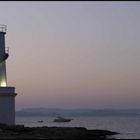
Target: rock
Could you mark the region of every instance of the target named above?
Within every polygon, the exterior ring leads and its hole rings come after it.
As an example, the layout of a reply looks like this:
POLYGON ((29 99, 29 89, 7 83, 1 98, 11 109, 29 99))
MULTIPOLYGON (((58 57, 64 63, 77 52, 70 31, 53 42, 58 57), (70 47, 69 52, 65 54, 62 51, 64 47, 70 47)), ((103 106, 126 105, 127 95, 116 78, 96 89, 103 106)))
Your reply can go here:
POLYGON ((42 139, 50 139, 54 140, 59 139, 69 139, 67 140, 73 139, 77 139, 81 140, 84 139, 88 140, 95 139, 105 139, 108 137, 106 136, 113 135, 118 134, 118 133, 106 130, 87 130, 86 128, 78 127, 49 127, 45 126, 41 127, 24 127, 24 125, 18 125, 10 126, 2 124, 0 124, 0 138, 7 139, 42 139))

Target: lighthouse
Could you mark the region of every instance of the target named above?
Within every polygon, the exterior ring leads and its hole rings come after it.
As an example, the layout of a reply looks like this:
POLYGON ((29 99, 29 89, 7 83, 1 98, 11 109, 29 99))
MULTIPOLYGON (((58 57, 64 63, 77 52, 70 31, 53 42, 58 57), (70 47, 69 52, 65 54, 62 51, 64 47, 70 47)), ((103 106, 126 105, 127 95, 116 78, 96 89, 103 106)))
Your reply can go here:
POLYGON ((15 87, 9 86, 7 86, 7 82, 6 67, 6 60, 8 59, 9 55, 9 48, 8 50, 5 46, 5 37, 7 28, 6 25, 1 25, 0 23, 0 123, 6 124, 9 125, 14 125, 15 123, 15 97, 17 94, 15 92, 15 87))

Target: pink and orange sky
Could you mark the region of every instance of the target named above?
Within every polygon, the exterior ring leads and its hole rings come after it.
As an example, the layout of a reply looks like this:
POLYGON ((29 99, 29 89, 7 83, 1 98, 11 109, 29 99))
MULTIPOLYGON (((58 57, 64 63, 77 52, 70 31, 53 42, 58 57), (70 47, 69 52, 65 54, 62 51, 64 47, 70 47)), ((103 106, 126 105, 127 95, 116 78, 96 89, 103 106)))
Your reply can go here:
POLYGON ((10 49, 10 56, 7 62, 7 74, 8 86, 15 86, 18 94, 16 98, 16 109, 32 107, 85 108, 140 108, 140 2, 89 2, 69 2, 38 2, 14 2, 0 2, 0 22, 7 25, 6 44, 10 49))

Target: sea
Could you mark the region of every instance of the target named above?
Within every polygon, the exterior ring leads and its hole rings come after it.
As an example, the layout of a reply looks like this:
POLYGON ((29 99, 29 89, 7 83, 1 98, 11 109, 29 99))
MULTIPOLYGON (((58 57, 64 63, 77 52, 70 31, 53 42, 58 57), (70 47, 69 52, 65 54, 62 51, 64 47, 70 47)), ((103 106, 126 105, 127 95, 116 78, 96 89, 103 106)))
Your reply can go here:
POLYGON ((73 120, 69 122, 54 122, 52 121, 56 118, 54 117, 47 116, 45 117, 39 117, 36 116, 32 117, 16 117, 16 124, 19 125, 23 125, 29 127, 37 127, 46 126, 50 127, 54 126, 59 127, 84 127, 88 129, 99 129, 112 131, 120 133, 114 136, 113 137, 117 139, 140 139, 140 116, 86 116, 66 117, 68 118, 72 118, 73 120), (41 120, 44 122, 37 122, 41 120))

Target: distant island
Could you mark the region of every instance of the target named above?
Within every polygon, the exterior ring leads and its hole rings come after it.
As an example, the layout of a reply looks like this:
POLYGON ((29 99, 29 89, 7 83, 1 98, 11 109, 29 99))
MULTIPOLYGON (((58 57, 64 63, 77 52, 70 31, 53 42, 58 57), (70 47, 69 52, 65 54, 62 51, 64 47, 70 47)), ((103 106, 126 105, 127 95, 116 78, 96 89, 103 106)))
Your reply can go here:
POLYGON ((27 108, 23 109, 16 111, 16 116, 45 116, 54 116, 52 117, 60 115, 65 116, 140 116, 140 109, 68 109, 52 108, 27 108))

